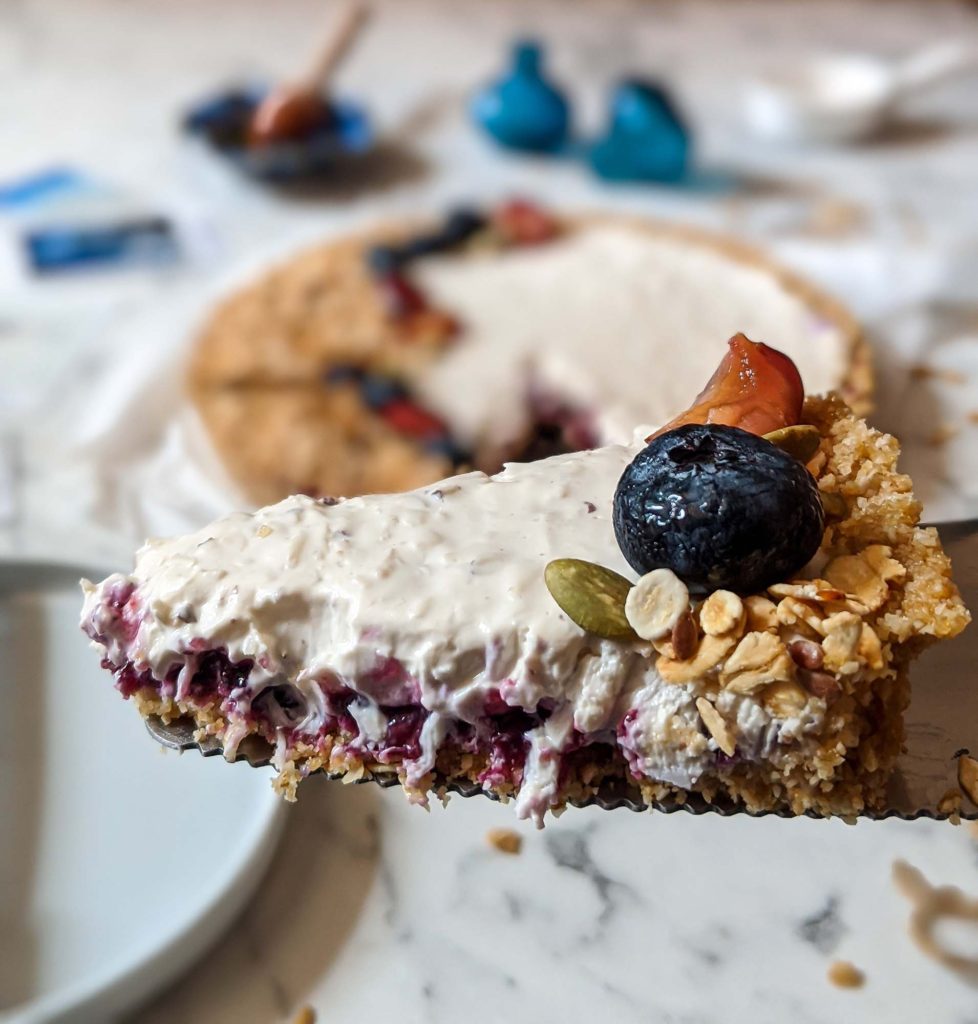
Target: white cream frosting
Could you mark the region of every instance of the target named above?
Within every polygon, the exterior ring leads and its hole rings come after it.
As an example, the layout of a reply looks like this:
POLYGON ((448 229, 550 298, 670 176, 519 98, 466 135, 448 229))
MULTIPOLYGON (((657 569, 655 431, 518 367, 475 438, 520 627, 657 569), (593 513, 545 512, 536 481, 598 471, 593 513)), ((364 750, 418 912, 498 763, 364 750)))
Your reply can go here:
POLYGON ((461 441, 473 447, 485 443, 503 448, 520 440, 528 424, 527 390, 531 382, 594 413, 601 443, 627 443, 637 422, 664 423, 679 413, 698 392, 725 353, 725 340, 740 330, 756 341, 768 341, 796 361, 809 394, 837 389, 848 368, 847 341, 840 326, 817 315, 803 297, 793 293, 769 270, 737 259, 715 246, 622 223, 596 222, 575 229, 552 243, 461 259, 454 253, 422 259, 411 270, 433 303, 457 315, 465 327, 457 343, 445 351, 414 384, 421 402, 444 417, 461 441))
MULTIPOLYGON (((561 751, 573 729, 610 741, 627 711, 632 711, 621 741, 632 763, 653 778, 688 787, 713 763, 717 746, 700 729, 691 690, 662 682, 646 647, 609 641, 585 633, 564 615, 546 590, 542 569, 554 557, 589 559, 635 578, 616 545, 611 519, 612 496, 621 473, 638 448, 628 444, 509 466, 494 477, 472 472, 407 494, 357 497, 331 506, 300 495, 253 513, 234 513, 187 537, 149 542, 138 552, 134 572, 87 588, 82 624, 104 636, 110 660, 149 670, 159 680, 178 665, 185 685, 194 671, 194 651, 225 647, 231 660, 254 659, 249 688, 290 683, 306 700, 305 725, 313 728, 323 719, 322 681, 344 684, 361 696, 351 710, 366 740, 379 740, 387 723, 378 705, 422 704, 430 713, 421 735, 421 756, 408 767, 409 779, 419 779, 429 769, 453 719, 478 720, 489 692, 497 689, 508 704, 531 710, 544 700, 554 709, 550 719, 531 733, 525 780, 518 801, 519 813, 539 819, 556 794, 561 751), (106 598, 134 583, 143 618, 135 637, 114 634, 106 598)), ((803 722, 774 724, 760 706, 742 697, 724 711, 742 727, 746 748, 769 754, 773 728, 799 737, 819 723, 817 700, 803 722)))

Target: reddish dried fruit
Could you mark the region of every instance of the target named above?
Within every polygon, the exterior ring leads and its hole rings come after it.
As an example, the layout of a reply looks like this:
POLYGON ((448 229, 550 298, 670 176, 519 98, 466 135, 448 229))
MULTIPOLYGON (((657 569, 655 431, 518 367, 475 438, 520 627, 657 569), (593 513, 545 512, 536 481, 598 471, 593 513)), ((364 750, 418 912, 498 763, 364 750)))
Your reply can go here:
POLYGON ((450 314, 431 308, 427 308, 410 314, 398 324, 397 339, 406 342, 433 345, 447 344, 459 333, 460 327, 458 320, 450 314))
POLYGON ((377 283, 387 316, 396 321, 421 312, 427 309, 427 302, 421 291, 400 273, 391 273, 378 278, 377 283))
POLYGON ((494 225, 506 242, 516 245, 530 245, 539 244, 553 239, 559 232, 559 223, 552 215, 528 201, 517 199, 504 203, 494 211, 492 219, 494 225))
POLYGON ((760 435, 799 423, 804 397, 803 383, 793 360, 763 343, 752 343, 744 334, 737 334, 729 340, 729 349, 708 383, 689 409, 654 433, 647 440, 686 424, 716 424, 736 427, 760 435))
POLYGON ((382 408, 379 413, 397 432, 413 438, 427 440, 443 436, 447 431, 444 421, 406 399, 396 399, 382 408))

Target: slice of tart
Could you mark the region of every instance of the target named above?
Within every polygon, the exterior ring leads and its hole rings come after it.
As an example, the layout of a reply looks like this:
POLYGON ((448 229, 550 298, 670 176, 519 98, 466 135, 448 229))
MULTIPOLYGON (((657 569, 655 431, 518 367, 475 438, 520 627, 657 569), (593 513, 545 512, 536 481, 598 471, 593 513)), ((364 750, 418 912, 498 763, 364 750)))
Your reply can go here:
POLYGON ((901 743, 910 661, 927 643, 957 634, 969 621, 935 531, 917 527, 920 509, 908 478, 897 471, 898 444, 857 418, 837 396, 805 398, 792 361, 738 335, 712 381, 687 413, 652 435, 642 430, 634 442, 508 466, 494 477, 473 471, 408 493, 331 500, 297 496, 256 512, 230 515, 194 534, 144 545, 132 573, 85 584, 83 624, 125 695, 147 716, 190 717, 232 757, 242 739, 255 733, 276 746, 277 784, 290 799, 302 777, 319 768, 350 777, 395 774, 413 800, 464 781, 514 801, 519 815, 537 819, 616 780, 650 802, 700 797, 765 810, 851 815, 878 805, 901 743))
POLYGON ((521 201, 487 209, 455 209, 439 223, 377 226, 374 230, 334 240, 299 254, 229 296, 213 311, 196 339, 188 375, 193 405, 229 473, 249 500, 263 505, 295 493, 349 495, 411 489, 471 467, 494 473, 506 462, 629 441, 636 422, 663 422, 677 414, 723 354, 723 341, 737 329, 774 342, 797 363, 812 391, 838 390, 860 412, 872 393, 867 349, 851 316, 828 297, 741 245, 685 228, 620 217, 559 217, 521 201), (677 338, 683 338, 683 360, 670 359, 677 338))

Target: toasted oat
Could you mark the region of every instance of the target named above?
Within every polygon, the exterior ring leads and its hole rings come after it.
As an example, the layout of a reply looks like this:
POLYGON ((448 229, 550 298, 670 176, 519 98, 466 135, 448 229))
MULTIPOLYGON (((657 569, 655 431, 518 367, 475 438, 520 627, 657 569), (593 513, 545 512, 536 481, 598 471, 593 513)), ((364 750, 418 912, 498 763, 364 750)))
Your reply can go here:
POLYGON ((680 617, 689 607, 689 593, 684 583, 670 569, 660 568, 648 573, 641 577, 628 593, 625 603, 625 614, 630 625, 641 638, 651 641, 661 639, 671 634, 680 617))
POLYGON ((311 1006, 307 1005, 299 1010, 293 1019, 293 1024, 316 1024, 317 1016, 316 1012, 311 1006))
POLYGON ((960 812, 962 800, 962 792, 958 789, 948 789, 940 798, 937 803, 937 811, 941 814, 957 817, 960 812))
POLYGON ((834 961, 828 968, 827 977, 832 984, 842 988, 858 988, 863 986, 865 982, 865 974, 849 961, 834 961))
POLYGON ((490 846, 503 853, 515 856, 521 852, 522 838, 516 831, 505 828, 491 828, 486 834, 486 839, 490 846))
POLYGON ((716 590, 704 601, 699 610, 700 624, 706 634, 720 636, 728 634, 741 634, 746 620, 746 613, 742 599, 733 592, 725 590, 716 590))
POLYGON ((753 595, 743 599, 746 615, 745 629, 749 632, 776 632, 778 628, 777 606, 771 600, 759 595, 753 595))
POLYGON ((958 782, 962 791, 972 803, 978 806, 978 760, 967 755, 963 754, 958 759, 958 782))
POLYGON ((792 597, 799 599, 823 603, 842 600, 846 597, 845 593, 833 587, 825 580, 816 579, 812 580, 802 580, 776 584, 768 588, 769 593, 779 598, 792 597))
POLYGON ((863 624, 858 615, 847 611, 843 611, 834 614, 825 619, 823 623, 825 634, 822 646, 826 666, 834 671, 848 674, 858 668, 858 664, 855 660, 857 649, 863 634, 863 624))
POLYGON ((693 657, 686 660, 676 660, 660 657, 656 666, 661 677, 664 681, 672 683, 683 683, 695 681, 718 667, 737 642, 735 637, 717 637, 705 635, 700 643, 693 657))
POLYGON ((264 524, 258 528, 257 533, 258 538, 265 538, 271 535, 274 530, 266 524, 264 524))
POLYGON ((778 622, 784 626, 807 627, 814 636, 824 636, 823 622, 826 614, 824 607, 791 597, 786 597, 779 602, 776 611, 778 622))
POLYGON ((726 722, 711 702, 705 698, 701 697, 696 700, 696 708, 707 729, 722 751, 729 756, 733 756, 736 750, 734 739, 726 722))
POLYGON ((772 683, 763 691, 762 702, 765 708, 772 716, 782 719, 796 716, 803 711, 808 701, 808 695, 798 683, 784 680, 772 683))
POLYGON ((725 688, 737 693, 750 693, 763 686, 781 680, 790 680, 794 674, 792 661, 786 647, 776 634, 758 632, 746 634, 724 666, 721 678, 725 688))
POLYGON ((881 641, 870 624, 863 622, 862 629, 856 652, 859 659, 865 662, 872 671, 881 671, 885 665, 881 641))
POLYGON ((891 550, 883 545, 873 545, 856 555, 841 555, 829 562, 825 569, 825 575, 829 582, 870 611, 876 611, 885 603, 889 595, 888 579, 898 579, 901 572, 905 574, 905 569, 890 558, 891 550))

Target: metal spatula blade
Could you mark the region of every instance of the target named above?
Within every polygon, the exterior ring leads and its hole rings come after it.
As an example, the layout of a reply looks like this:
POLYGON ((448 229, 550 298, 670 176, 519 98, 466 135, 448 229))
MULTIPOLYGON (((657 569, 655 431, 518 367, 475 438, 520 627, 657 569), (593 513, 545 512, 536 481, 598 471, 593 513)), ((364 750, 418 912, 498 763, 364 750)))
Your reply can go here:
MULTIPOLYGON (((937 809, 944 795, 957 789, 957 755, 970 750, 978 751, 978 627, 969 627, 962 636, 928 650, 912 667, 912 701, 906 715, 906 745, 890 780, 885 808, 860 815, 869 819, 896 818, 950 818, 950 811, 937 809)), ((750 814, 734 803, 710 802, 693 793, 683 802, 646 803, 637 790, 623 781, 616 781, 581 802, 570 801, 576 806, 594 805, 606 809, 657 810, 668 813, 679 810, 691 813, 750 814)), ((978 520, 937 525, 943 545, 955 567, 955 578, 967 607, 978 609, 978 520)), ((148 732, 163 746, 178 750, 196 749, 206 757, 223 753, 219 740, 212 738, 196 741, 194 723, 184 718, 165 725, 159 718, 147 719, 148 732)), ((241 743, 237 758, 255 768, 270 765, 274 748, 259 737, 250 736, 241 743)), ((480 794, 495 798, 473 782, 447 782, 445 789, 466 797, 480 794)), ((399 784, 395 772, 360 779, 386 788, 399 784)), ((963 819, 978 820, 978 808, 965 797, 959 814, 963 819)), ((769 812, 783 818, 792 816, 788 811, 769 812)))

